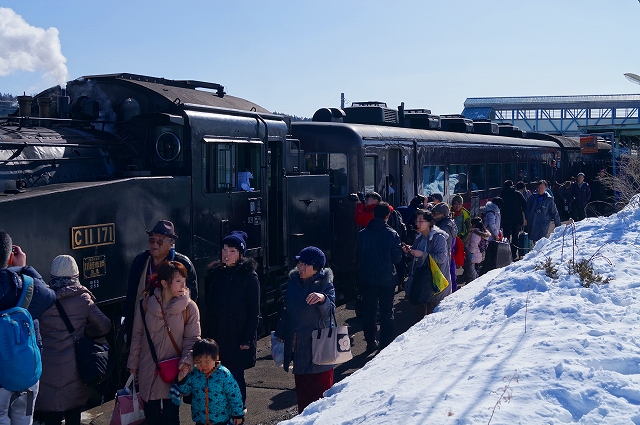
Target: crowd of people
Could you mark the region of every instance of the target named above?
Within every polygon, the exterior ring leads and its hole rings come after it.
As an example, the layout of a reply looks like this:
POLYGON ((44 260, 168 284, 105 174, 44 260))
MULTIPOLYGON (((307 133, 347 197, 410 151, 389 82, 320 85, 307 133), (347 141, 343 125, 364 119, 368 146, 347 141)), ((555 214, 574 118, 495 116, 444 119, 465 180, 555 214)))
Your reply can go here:
MULTIPOLYGON (((257 330, 260 318, 260 287, 256 261, 246 256, 247 234, 237 230, 224 237, 220 260, 209 265, 201 311, 196 302, 199 298, 196 271, 189 257, 175 251, 176 236, 172 221, 160 220, 148 233, 148 248, 134 259, 129 272, 123 322, 126 345, 125 367, 136 377, 147 423, 167 425, 179 424, 179 407, 182 397, 191 397, 192 419, 198 424, 241 424, 246 413, 246 370, 256 365, 257 330)), ((537 182, 535 193, 528 192, 522 182, 505 181, 500 195, 487 202, 480 217, 473 217, 463 205, 463 197, 455 195, 448 206, 440 193, 414 197, 409 204, 395 209, 374 191, 356 198, 355 222, 362 227, 357 239, 358 290, 362 300, 362 321, 367 354, 388 346, 395 338, 393 305, 396 288, 404 290, 413 307, 414 323, 433 312, 440 301, 487 270, 482 261, 490 241, 506 241, 512 245, 512 259, 518 258, 518 238, 524 230, 533 243, 546 236, 552 221, 558 227, 568 212, 577 220, 584 218, 584 209, 592 194, 582 172, 571 185, 559 185, 553 194, 544 180, 537 182), (421 289, 427 275, 432 283, 426 296, 421 289)), ((34 410, 41 412, 44 425, 80 424, 80 412, 91 394, 79 375, 74 345, 79 334, 93 339, 106 335, 113 325, 96 305, 94 296, 80 283, 78 266, 72 256, 60 255, 53 259, 48 283, 26 261, 26 255, 5 231, 0 231, 0 312, 22 306, 33 320, 33 333, 41 375, 19 391, 12 390, 0 374, 0 424, 32 424, 34 410), (27 293, 31 281, 34 288, 26 303, 22 292, 27 293), (68 330, 66 315, 75 332, 68 330)), ((336 304, 333 275, 320 248, 306 247, 295 258, 297 265, 290 272, 282 313, 274 336, 284 345, 284 371, 293 371, 299 413, 334 384, 333 366, 313 364, 311 332, 319 327, 331 326, 336 304)))

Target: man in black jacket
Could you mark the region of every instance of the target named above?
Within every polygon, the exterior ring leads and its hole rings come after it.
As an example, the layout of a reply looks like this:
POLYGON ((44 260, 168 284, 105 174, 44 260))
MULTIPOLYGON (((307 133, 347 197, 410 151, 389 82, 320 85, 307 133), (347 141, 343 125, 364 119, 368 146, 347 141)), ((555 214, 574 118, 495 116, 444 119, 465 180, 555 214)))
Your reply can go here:
POLYGON ((402 251, 400 238, 396 231, 389 227, 387 223, 391 210, 389 204, 385 202, 379 202, 373 210, 374 217, 358 235, 357 258, 359 262, 358 279, 363 297, 363 328, 365 339, 367 343, 367 352, 375 351, 378 347, 376 339, 376 312, 379 304, 380 316, 380 347, 383 348, 392 342, 394 337, 393 322, 393 303, 395 288, 397 283, 396 266, 402 259, 402 251))
POLYGON ((521 229, 524 223, 523 218, 523 214, 526 207, 526 201, 523 195, 515 189, 514 184, 512 180, 505 180, 500 196, 504 201, 504 205, 501 209, 501 226, 503 229, 503 236, 511 243, 512 259, 515 260, 517 256, 518 238, 521 229))
POLYGON ((167 220, 160 220, 153 229, 147 232, 149 236, 148 243, 148 249, 135 257, 131 266, 128 279, 127 293, 124 308, 124 320, 125 332, 127 336, 126 347, 130 345, 130 338, 132 330, 135 310, 144 291, 154 284, 157 268, 163 261, 177 261, 184 265, 188 273, 187 282, 191 299, 197 301, 198 296, 197 277, 194 266, 188 257, 175 251, 175 241, 178 237, 175 232, 173 223, 167 220))
MULTIPOLYGON (((22 291, 23 279, 19 276, 26 275, 33 278, 33 294, 30 303, 27 308, 34 321, 34 328, 38 344, 41 349, 41 341, 37 319, 56 302, 56 293, 46 285, 40 274, 33 268, 26 265, 26 255, 18 245, 12 245, 12 238, 5 231, 0 231, 0 311, 16 307, 22 291)), ((38 390, 38 382, 24 391, 15 393, 0 387, 0 423, 24 424, 32 423, 32 413, 38 390)))

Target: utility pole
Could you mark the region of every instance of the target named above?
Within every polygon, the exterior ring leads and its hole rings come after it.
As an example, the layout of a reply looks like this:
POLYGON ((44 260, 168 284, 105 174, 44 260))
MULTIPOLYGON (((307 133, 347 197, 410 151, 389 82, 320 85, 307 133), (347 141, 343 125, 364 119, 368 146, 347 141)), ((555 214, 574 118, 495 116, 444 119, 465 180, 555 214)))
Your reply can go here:
POLYGON ((344 109, 345 104, 345 100, 344 93, 341 93, 341 109, 344 109))

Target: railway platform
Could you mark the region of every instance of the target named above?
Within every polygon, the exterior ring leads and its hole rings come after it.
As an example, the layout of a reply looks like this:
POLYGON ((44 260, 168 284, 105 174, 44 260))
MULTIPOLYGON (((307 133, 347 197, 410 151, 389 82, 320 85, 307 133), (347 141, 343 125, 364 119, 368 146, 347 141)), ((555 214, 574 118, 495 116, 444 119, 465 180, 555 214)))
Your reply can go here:
MULTIPOLYGON (((294 378, 291 373, 286 373, 281 367, 277 367, 271 358, 270 349, 270 336, 258 339, 256 367, 246 371, 247 393, 247 414, 245 420, 245 425, 272 425, 295 416, 297 412, 294 378)), ((375 354, 365 354, 366 345, 363 335, 361 321, 356 317, 354 307, 356 302, 352 301, 344 305, 338 306, 336 313, 338 324, 348 324, 354 343, 352 347, 353 359, 336 367, 335 372, 335 383, 340 381, 365 365, 375 354)), ((410 326, 411 315, 408 310, 411 306, 404 299, 404 292, 398 292, 395 297, 395 326, 396 336, 404 333, 410 326)), ((114 405, 114 400, 84 412, 82 420, 82 425, 109 425, 114 405)), ((180 410, 181 424, 188 425, 194 425, 190 413, 190 406, 183 404, 180 410)))

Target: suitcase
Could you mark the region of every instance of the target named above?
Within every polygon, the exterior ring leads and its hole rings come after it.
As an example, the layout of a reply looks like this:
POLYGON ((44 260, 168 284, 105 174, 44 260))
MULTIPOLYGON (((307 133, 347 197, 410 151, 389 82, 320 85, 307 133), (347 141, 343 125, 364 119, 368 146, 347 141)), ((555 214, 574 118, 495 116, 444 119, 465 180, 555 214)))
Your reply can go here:
POLYGON ((481 274, 485 274, 489 271, 509 265, 512 261, 512 254, 510 244, 507 242, 490 241, 486 251, 481 274))
POLYGON ((517 241, 518 250, 518 254, 521 258, 522 257, 532 250, 533 246, 534 246, 533 241, 529 240, 528 233, 524 232, 522 232, 518 237, 518 243, 517 241))

